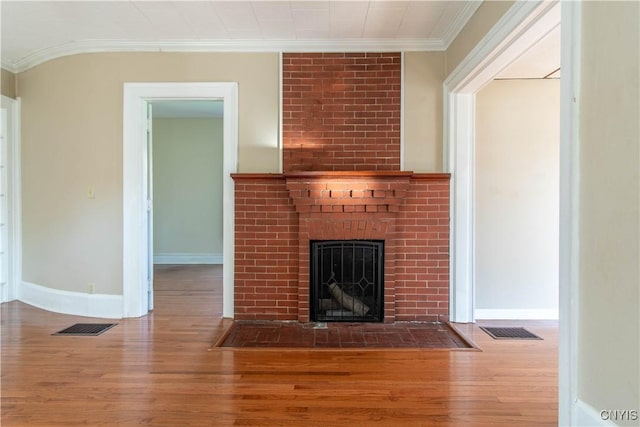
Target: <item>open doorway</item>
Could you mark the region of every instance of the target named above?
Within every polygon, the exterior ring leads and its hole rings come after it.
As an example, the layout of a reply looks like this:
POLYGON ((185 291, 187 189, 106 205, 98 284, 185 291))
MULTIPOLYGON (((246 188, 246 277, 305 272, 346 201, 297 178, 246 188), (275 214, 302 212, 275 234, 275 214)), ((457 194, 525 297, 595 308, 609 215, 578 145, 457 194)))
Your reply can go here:
POLYGON ((492 29, 455 69, 444 83, 445 116, 444 135, 444 163, 452 174, 451 202, 450 303, 450 319, 455 322, 475 322, 476 289, 475 284, 476 273, 475 186, 475 158, 476 94, 506 68, 531 48, 560 26, 560 2, 541 3, 520 2, 513 5, 510 10, 492 29))
POLYGON ((237 83, 124 83, 123 125, 123 317, 138 317, 147 314, 152 307, 152 267, 153 263, 152 230, 152 190, 150 148, 147 131, 152 130, 148 106, 155 101, 180 100, 220 100, 223 104, 222 207, 223 259, 222 279, 223 285, 223 317, 233 317, 233 282, 234 260, 233 243, 234 221, 234 188, 231 174, 237 172, 238 142, 237 136, 238 118, 237 83))
POLYGON ((559 261, 559 194, 560 112, 560 26, 550 33, 500 73, 476 94, 475 159, 475 319, 558 319, 559 261))
POLYGON ((452 206, 450 276, 451 290, 450 317, 453 322, 474 322, 474 295, 473 272, 474 267, 473 192, 473 180, 475 93, 521 54, 560 24, 560 11, 562 11, 561 58, 562 72, 560 114, 559 299, 559 424, 570 424, 576 415, 577 387, 577 368, 575 363, 578 346, 577 300, 579 296, 577 260, 578 242, 578 195, 579 180, 577 164, 578 158, 577 132, 578 128, 577 97, 579 93, 581 29, 582 16, 580 3, 568 2, 516 2, 503 17, 444 82, 445 121, 444 132, 444 163, 452 174, 451 202, 452 206))
MULTIPOLYGON (((152 250, 153 270, 149 273, 153 281, 153 292, 151 298, 157 298, 161 295, 178 295, 197 292, 202 296, 221 290, 223 255, 223 120, 224 105, 222 100, 161 100, 150 102, 151 122, 150 172, 151 176, 152 214, 150 221, 150 246, 152 250)), ((222 307, 220 298, 212 300, 212 304, 219 305, 212 312, 221 314, 222 307)), ((150 308, 155 307, 153 299, 149 304, 150 308)))

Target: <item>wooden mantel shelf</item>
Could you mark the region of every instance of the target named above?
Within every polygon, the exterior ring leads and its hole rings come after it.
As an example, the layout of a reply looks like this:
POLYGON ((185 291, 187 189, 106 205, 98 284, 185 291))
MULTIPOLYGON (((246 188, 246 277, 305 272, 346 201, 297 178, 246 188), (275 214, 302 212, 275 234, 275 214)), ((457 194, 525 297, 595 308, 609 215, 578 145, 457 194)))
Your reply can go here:
POLYGON ((409 178, 413 175, 413 171, 298 171, 294 172, 288 172, 283 174, 285 178, 304 179, 306 178, 311 179, 321 179, 344 178, 400 178, 405 177, 409 178))
POLYGON ((432 179, 438 180, 441 179, 450 179, 450 173, 418 173, 411 171, 296 171, 298 172, 276 173, 232 173, 231 178, 235 180, 242 179, 308 179, 312 180, 329 179, 375 179, 398 178, 405 178, 425 180, 432 179))

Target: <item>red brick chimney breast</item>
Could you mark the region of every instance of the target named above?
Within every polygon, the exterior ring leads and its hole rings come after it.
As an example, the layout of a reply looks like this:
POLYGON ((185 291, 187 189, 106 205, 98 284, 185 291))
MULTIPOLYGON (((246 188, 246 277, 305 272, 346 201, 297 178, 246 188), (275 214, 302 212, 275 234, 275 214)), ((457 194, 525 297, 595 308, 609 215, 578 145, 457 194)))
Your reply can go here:
POLYGON ((401 53, 283 53, 282 73, 283 83, 283 172, 300 171, 331 171, 400 170, 401 76, 401 53))

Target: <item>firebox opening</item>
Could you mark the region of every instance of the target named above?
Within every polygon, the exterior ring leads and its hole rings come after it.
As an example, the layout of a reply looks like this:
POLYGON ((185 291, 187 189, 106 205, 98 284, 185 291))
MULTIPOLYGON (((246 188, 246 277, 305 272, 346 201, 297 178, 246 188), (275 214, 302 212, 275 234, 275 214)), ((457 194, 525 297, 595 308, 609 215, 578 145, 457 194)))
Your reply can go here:
POLYGON ((311 321, 383 322, 384 278, 384 241, 368 240, 334 240, 330 241, 311 241, 310 300, 311 321))

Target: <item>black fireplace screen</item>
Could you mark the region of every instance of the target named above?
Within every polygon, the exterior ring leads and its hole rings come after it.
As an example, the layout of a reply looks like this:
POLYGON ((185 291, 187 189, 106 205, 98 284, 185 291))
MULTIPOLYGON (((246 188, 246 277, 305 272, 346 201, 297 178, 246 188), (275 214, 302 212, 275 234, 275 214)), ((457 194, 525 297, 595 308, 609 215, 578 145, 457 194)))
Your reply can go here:
POLYGON ((349 240, 351 241, 311 241, 311 265, 310 312, 312 321, 379 322, 383 321, 384 241, 375 241, 349 240))

